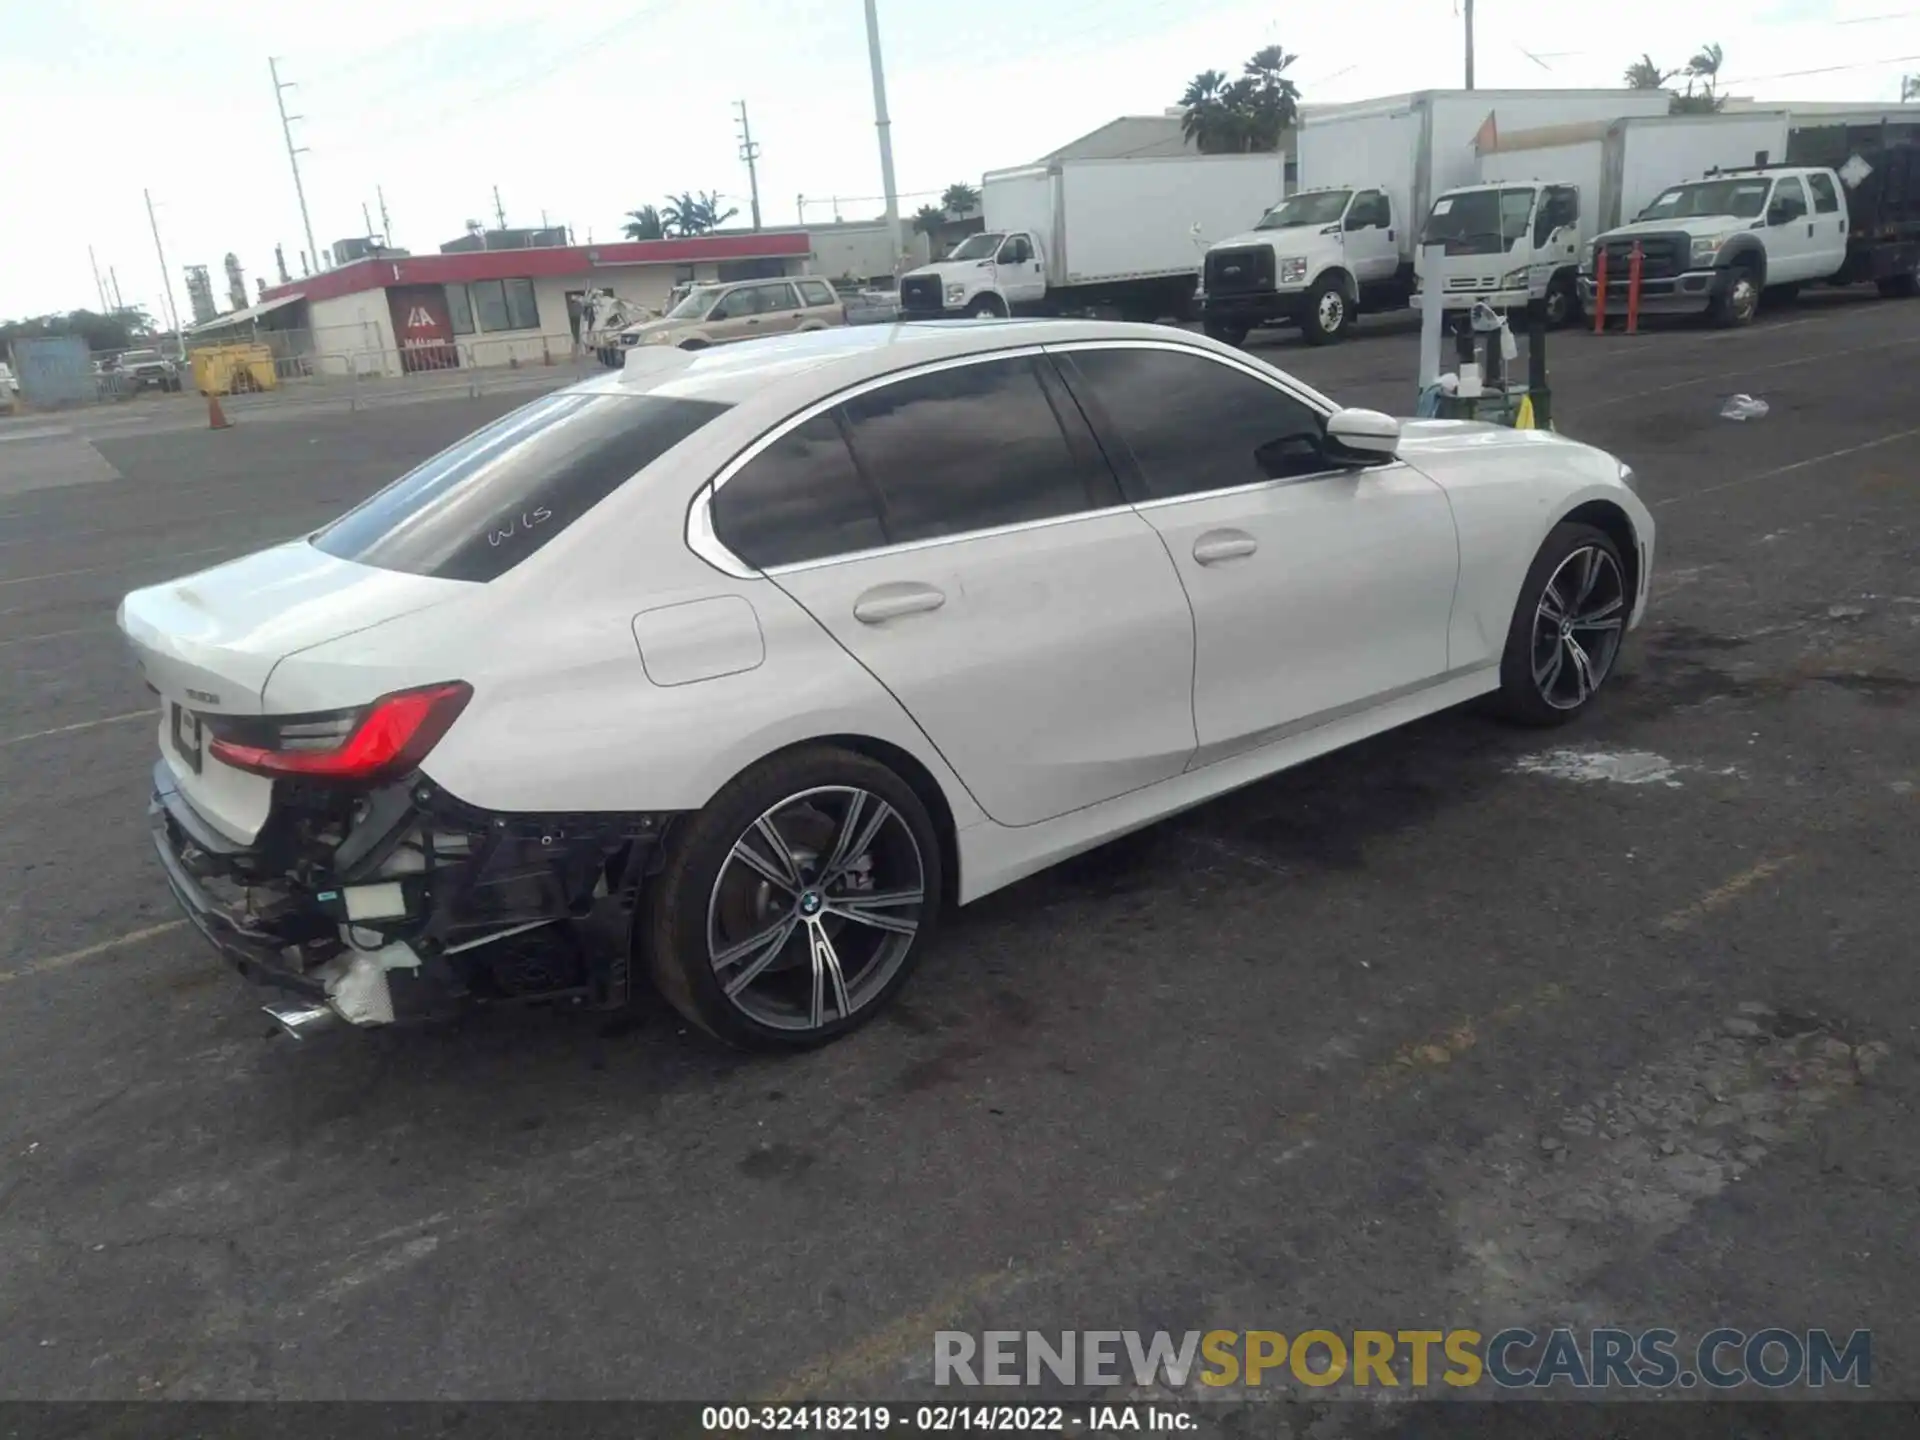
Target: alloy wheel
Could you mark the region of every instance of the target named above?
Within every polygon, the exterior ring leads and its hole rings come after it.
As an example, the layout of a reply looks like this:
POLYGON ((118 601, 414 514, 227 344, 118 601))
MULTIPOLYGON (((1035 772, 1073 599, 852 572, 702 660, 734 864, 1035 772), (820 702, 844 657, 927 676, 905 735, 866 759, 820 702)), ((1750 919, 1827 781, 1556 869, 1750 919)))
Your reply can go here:
POLYGON ((1323 332, 1329 334, 1337 333, 1343 324, 1345 313, 1345 304, 1343 296, 1337 291, 1329 290, 1321 296, 1318 307, 1318 319, 1323 332))
POLYGON ((1744 324, 1754 316, 1758 302, 1758 289, 1749 277, 1741 275, 1734 280, 1729 300, 1730 311, 1737 321, 1744 324))
POLYGON ((912 830, 900 813, 878 795, 856 786, 827 786, 794 794, 763 812, 734 843, 722 863, 710 894, 707 924, 709 960, 725 998, 748 1019, 775 1030, 806 1032, 847 1020, 881 993, 899 970, 920 929, 926 892, 924 861, 912 830))
POLYGON ((1541 699, 1555 710, 1574 710, 1585 704, 1608 676, 1620 649, 1627 611, 1625 583, 1617 560, 1605 550, 1591 544, 1577 549, 1560 562, 1544 588, 1536 609, 1532 638, 1532 676, 1541 699))

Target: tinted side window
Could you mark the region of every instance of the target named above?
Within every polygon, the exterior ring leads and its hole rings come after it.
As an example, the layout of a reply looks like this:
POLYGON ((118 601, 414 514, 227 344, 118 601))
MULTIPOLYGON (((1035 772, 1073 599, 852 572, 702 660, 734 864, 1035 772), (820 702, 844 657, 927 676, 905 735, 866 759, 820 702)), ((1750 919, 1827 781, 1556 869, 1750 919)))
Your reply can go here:
POLYGON ((1162 499, 1306 475, 1338 468, 1326 455, 1324 424, 1319 414, 1302 402, 1235 368, 1197 353, 1154 349, 1119 348, 1078 350, 1065 357, 1076 393, 1089 397, 1111 432, 1118 435, 1133 459, 1138 499, 1162 499))
MULTIPOLYGON (((901 543, 1072 514, 1118 502, 1111 476, 1097 468, 1095 456, 1070 445, 1061 423, 1085 424, 1077 414, 1057 415, 1056 398, 1042 382, 1033 357, 968 364, 904 379, 848 401, 844 407, 856 460, 883 497, 891 540, 901 543)), ((1072 402, 1063 391, 1056 397, 1063 408, 1072 402)))
POLYGON ((878 503, 860 478, 832 411, 804 423, 775 442, 719 487, 711 504, 711 517, 716 537, 735 555, 755 568, 769 568, 879 547, 887 543, 878 503))
POLYGON ((1814 208, 1817 213, 1835 213, 1839 209, 1837 194, 1831 178, 1823 174, 1812 174, 1807 177, 1813 193, 1814 208))
POLYGON ((312 537, 313 545, 331 555, 375 567, 449 579, 485 582, 507 572, 657 458, 729 407, 718 403, 648 395, 562 394, 534 402, 469 436, 385 488, 312 537))
POLYGON ((1777 181, 1772 200, 1771 212, 1790 218, 1797 218, 1809 212, 1805 189, 1798 178, 1789 176, 1777 181))
POLYGON ((824 306, 837 303, 837 298, 830 286, 818 280, 805 280, 798 282, 805 303, 814 306, 824 306))
POLYGON ((753 287, 744 287, 729 292, 723 297, 712 318, 723 319, 744 318, 758 313, 757 295, 753 287))

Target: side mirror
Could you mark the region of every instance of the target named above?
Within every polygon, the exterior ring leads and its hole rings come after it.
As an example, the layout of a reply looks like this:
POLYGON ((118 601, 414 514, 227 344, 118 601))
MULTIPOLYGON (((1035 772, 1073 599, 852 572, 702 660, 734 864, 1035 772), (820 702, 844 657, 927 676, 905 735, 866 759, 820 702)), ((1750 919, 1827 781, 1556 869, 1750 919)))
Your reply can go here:
POLYGON ((1326 432, 1329 439, 1346 450, 1363 456, 1391 458, 1396 455, 1401 435, 1400 421, 1375 409, 1347 408, 1338 411, 1329 419, 1326 432))

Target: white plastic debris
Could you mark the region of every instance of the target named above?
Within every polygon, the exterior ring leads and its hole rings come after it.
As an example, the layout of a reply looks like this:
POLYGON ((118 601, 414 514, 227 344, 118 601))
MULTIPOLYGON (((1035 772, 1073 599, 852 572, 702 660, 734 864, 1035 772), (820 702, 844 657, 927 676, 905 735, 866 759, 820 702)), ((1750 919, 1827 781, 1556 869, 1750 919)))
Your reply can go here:
POLYGON ((1735 421, 1763 418, 1769 413, 1770 407, 1766 401, 1744 394, 1737 394, 1726 401, 1719 413, 1722 418, 1735 421))

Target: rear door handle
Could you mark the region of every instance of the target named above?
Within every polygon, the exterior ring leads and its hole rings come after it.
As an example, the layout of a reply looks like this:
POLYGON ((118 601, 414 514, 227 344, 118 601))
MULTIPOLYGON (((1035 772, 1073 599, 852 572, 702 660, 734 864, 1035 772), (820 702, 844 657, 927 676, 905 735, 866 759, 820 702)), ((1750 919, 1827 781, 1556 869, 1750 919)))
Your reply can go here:
POLYGON ((1223 529, 1205 532, 1195 541, 1192 553, 1196 562, 1202 565, 1211 565, 1251 555, 1258 549, 1257 541, 1250 535, 1237 529, 1223 529))
POLYGON ((897 617, 938 610, 944 605, 946 597, 942 591, 934 587, 914 582, 891 582, 868 589, 856 599, 853 608, 854 617, 863 624, 876 625, 897 617))

